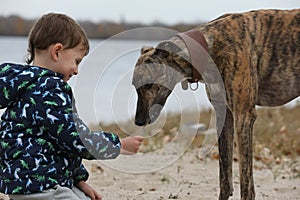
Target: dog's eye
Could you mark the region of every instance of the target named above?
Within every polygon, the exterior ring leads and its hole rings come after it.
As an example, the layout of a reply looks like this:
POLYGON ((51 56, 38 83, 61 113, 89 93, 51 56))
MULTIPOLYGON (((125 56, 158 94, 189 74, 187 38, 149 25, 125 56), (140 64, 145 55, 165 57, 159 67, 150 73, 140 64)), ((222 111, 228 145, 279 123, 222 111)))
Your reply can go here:
POLYGON ((149 59, 146 59, 145 58, 144 63, 150 64, 148 63, 153 63, 151 59, 147 58, 149 59))
POLYGON ((146 90, 147 88, 147 90, 152 88, 153 84, 151 83, 146 84, 144 86, 146 90))

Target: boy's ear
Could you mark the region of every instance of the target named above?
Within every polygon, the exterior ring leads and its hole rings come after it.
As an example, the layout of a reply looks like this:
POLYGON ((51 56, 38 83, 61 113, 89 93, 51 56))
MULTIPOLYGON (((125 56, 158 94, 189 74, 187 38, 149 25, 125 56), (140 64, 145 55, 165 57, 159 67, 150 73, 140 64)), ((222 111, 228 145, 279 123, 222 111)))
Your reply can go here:
POLYGON ((54 44, 51 48, 50 46, 51 50, 50 49, 51 53, 51 56, 56 62, 59 56, 60 50, 64 49, 63 48, 63 45, 61 43, 58 43, 54 44))

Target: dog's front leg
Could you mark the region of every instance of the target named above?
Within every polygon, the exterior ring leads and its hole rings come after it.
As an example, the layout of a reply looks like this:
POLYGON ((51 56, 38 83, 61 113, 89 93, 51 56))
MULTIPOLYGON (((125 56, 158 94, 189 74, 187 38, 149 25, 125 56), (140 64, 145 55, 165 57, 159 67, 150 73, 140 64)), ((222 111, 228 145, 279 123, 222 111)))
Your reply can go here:
MULTIPOLYGON (((224 125, 222 124, 218 124, 218 134, 222 129, 222 131, 218 138, 219 156, 219 179, 220 189, 219 200, 227 200, 233 193, 232 172, 233 147, 233 138, 234 132, 233 123, 233 119, 231 111, 227 108, 226 113, 225 121, 224 125)), ((218 117, 218 113, 217 114, 217 121, 221 116, 218 117)), ((218 112, 218 111, 216 108, 216 112, 218 112)))
POLYGON ((235 129, 237 136, 238 141, 239 161, 240 186, 241 190, 241 200, 251 200, 255 199, 254 183, 253 178, 253 153, 252 140, 253 134, 252 136, 253 127, 256 117, 255 105, 247 111, 245 110, 241 113, 240 113, 235 116, 235 129))

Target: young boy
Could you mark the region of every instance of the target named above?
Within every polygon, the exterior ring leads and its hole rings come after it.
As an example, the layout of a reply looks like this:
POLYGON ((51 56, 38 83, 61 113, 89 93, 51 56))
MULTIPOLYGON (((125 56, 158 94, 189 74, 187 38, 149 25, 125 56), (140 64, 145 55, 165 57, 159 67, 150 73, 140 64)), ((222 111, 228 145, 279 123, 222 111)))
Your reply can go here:
POLYGON ((39 199, 75 199, 101 199, 100 195, 90 186, 85 182, 88 178, 88 173, 82 164, 82 159, 114 159, 121 153, 127 154, 136 153, 142 143, 143 137, 127 137, 120 141, 116 134, 101 131, 92 133, 79 117, 74 106, 74 101, 71 89, 67 82, 72 76, 78 74, 78 65, 89 50, 89 45, 87 37, 82 27, 72 19, 62 14, 49 13, 41 17, 32 28, 29 37, 29 57, 26 65, 7 63, 0 65, 0 109, 7 108, 1 117, 0 136, 0 192, 9 195, 11 199, 20 200, 26 199, 30 200, 39 199))

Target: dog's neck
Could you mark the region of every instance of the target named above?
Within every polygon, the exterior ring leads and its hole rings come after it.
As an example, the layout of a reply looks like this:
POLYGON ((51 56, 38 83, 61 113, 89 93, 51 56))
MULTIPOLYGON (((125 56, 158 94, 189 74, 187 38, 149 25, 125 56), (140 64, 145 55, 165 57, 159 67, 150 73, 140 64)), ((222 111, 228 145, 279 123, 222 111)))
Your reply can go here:
POLYGON ((207 58, 208 46, 206 41, 205 38, 201 32, 195 29, 189 31, 178 34, 177 34, 183 41, 189 52, 190 61, 193 67, 193 71, 192 78, 187 81, 191 82, 191 83, 200 81, 201 77, 201 72, 202 74, 205 70, 207 63, 207 58))
POLYGON ((205 72, 204 71, 207 65, 208 55, 208 43, 207 45, 206 39, 200 31, 196 29, 187 32, 185 32, 178 34, 170 39, 170 41, 176 44, 181 49, 180 53, 182 57, 188 61, 189 61, 189 65, 185 66, 183 64, 180 69, 184 72, 186 77, 190 77, 187 80, 182 82, 182 88, 187 90, 188 86, 188 82, 192 83, 196 83, 203 80, 201 74, 205 72))

